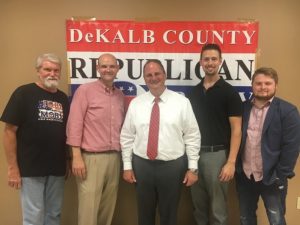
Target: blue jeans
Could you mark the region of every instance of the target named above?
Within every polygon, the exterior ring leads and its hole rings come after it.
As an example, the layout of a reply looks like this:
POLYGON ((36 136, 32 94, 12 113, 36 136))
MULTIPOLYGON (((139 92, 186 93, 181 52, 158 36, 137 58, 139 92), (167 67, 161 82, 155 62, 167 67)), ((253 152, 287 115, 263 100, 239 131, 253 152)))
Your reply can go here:
POLYGON ((257 205, 260 195, 263 200, 269 222, 272 225, 286 225, 285 217, 285 201, 287 193, 287 180, 282 181, 269 185, 265 185, 262 181, 256 182, 252 179, 248 179, 244 173, 236 175, 236 185, 239 199, 240 211, 240 219, 241 225, 257 225, 257 217, 256 215, 257 205))
POLYGON ((63 198, 64 186, 64 182, 65 180, 63 176, 47 176, 45 177, 22 177, 21 199, 23 216, 23 225, 59 225, 63 198))

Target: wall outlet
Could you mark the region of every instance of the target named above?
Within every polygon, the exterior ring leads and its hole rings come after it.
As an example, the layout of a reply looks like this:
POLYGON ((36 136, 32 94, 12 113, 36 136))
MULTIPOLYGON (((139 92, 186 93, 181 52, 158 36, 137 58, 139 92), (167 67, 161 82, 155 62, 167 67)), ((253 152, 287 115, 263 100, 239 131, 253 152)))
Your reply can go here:
POLYGON ((300 197, 298 197, 297 200, 297 209, 300 209, 300 197))

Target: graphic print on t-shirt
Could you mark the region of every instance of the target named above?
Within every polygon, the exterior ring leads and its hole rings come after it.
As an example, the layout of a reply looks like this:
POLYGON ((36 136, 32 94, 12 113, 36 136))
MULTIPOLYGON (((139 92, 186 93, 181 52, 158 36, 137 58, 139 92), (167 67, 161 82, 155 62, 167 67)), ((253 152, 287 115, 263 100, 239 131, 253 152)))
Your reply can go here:
POLYGON ((38 120, 45 120, 50 121, 63 122, 63 109, 62 104, 54 101, 46 100, 40 100, 38 104, 38 109, 39 111, 38 116, 39 114, 38 120))

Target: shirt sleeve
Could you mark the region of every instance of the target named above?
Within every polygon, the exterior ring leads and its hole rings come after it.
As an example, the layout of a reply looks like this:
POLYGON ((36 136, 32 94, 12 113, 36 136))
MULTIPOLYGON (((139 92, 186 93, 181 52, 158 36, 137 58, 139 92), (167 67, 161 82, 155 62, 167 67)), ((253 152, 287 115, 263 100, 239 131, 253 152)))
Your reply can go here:
POLYGON ((228 113, 228 117, 237 116, 242 116, 242 102, 240 97, 237 91, 232 87, 230 94, 228 95, 227 106, 228 107, 227 111, 228 113))
POLYGON ((184 122, 183 138, 186 150, 186 152, 188 160, 188 168, 191 169, 197 169, 198 167, 199 154, 200 150, 201 142, 201 136, 197 121, 196 120, 195 116, 190 103, 188 99, 187 98, 184 116, 185 117, 184 122))
POLYGON ((9 100, 5 108, 1 117, 1 121, 18 126, 20 126, 22 123, 23 119, 22 106, 23 101, 24 103, 22 96, 23 96, 19 89, 18 89, 14 91, 9 100))
POLYGON ((80 147, 82 142, 83 131, 85 115, 88 107, 88 100, 86 94, 86 88, 84 88, 80 86, 76 91, 73 97, 70 108, 70 112, 68 118, 66 134, 67 132, 67 144, 71 145, 72 146, 80 147))
POLYGON ((136 131, 135 127, 133 123, 134 113, 134 105, 132 101, 128 109, 123 126, 121 131, 120 140, 122 151, 123 169, 126 170, 131 170, 132 168, 132 158, 134 142, 136 137, 136 131))

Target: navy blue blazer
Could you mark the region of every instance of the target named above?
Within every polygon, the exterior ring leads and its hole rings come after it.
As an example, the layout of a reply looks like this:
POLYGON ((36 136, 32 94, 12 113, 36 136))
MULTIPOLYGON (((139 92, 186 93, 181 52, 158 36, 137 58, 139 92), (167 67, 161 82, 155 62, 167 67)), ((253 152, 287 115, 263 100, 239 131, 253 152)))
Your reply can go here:
MULTIPOLYGON (((297 108, 293 105, 279 98, 275 97, 271 103, 264 122, 261 141, 261 148, 263 168, 263 184, 269 185, 273 183, 278 179, 282 181, 287 178, 292 178, 295 174, 293 171, 299 155, 300 145, 300 117, 297 108)), ((242 139, 237 162, 237 173, 241 173, 243 170, 241 157, 244 151, 247 134, 248 123, 252 106, 250 100, 243 103, 242 139)))

